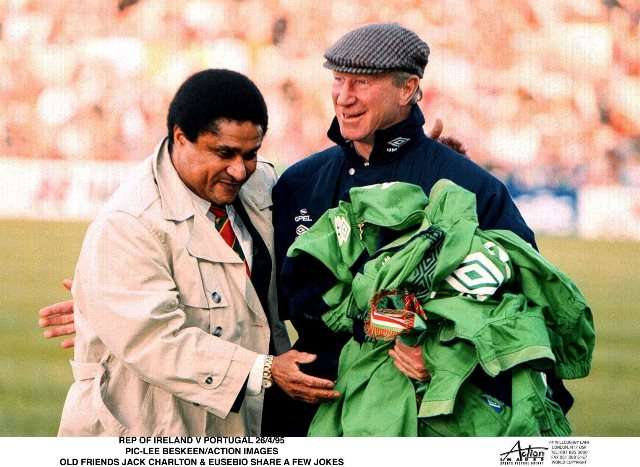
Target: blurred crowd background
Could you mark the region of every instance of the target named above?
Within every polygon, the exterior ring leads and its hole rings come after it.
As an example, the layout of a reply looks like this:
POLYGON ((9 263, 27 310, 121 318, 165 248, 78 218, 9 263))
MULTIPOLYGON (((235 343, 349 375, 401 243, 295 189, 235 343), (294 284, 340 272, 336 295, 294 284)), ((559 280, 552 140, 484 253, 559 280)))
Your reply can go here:
POLYGON ((166 131, 165 120, 168 103, 181 82, 193 72, 209 67, 231 68, 248 74, 264 92, 270 111, 270 126, 262 154, 284 166, 328 145, 326 131, 331 120, 330 73, 322 67, 324 50, 343 33, 363 23, 397 21, 413 30, 428 42, 432 51, 423 82, 424 97, 420 104, 431 126, 436 117, 443 118, 446 133, 460 138, 469 148, 470 157, 493 170, 515 190, 539 186, 574 189, 586 184, 640 186, 640 0, 450 0, 432 1, 400 0, 323 0, 195 0, 173 1, 139 0, 1 0, 0 9, 0 157, 45 159, 130 161, 144 158, 166 131))
POLYGON ((348 30, 369 22, 396 21, 416 31, 433 50, 423 81, 424 98, 420 103, 430 129, 437 117, 444 121, 446 135, 454 135, 466 144, 470 157, 490 169, 507 184, 546 257, 575 280, 584 291, 594 311, 598 340, 592 375, 585 381, 567 382, 577 401, 570 415, 577 436, 639 436, 640 413, 633 389, 640 387, 640 324, 636 316, 640 295, 636 280, 640 245, 640 0, 0 0, 0 254, 4 258, 0 294, 0 435, 54 435, 71 377, 67 354, 39 336, 34 310, 68 297, 58 281, 71 276, 86 226, 135 162, 147 156, 165 133, 166 107, 179 85, 192 73, 208 67, 228 67, 248 74, 264 93, 270 112, 270 127, 261 153, 282 168, 330 144, 325 134, 333 115, 330 96, 331 74, 322 67, 324 50, 348 30))

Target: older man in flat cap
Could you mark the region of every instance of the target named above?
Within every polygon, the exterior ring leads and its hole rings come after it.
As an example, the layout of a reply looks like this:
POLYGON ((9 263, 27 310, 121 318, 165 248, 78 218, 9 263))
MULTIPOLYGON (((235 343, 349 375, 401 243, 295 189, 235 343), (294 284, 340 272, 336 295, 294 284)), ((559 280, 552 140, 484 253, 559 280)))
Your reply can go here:
MULTIPOLYGON (((439 179, 447 178, 476 194, 479 220, 481 229, 508 229, 535 246, 534 235, 523 219, 504 185, 492 175, 467 158, 426 135, 423 130, 425 119, 417 103, 421 97, 420 81, 428 61, 429 47, 417 34, 395 23, 367 25, 347 33, 326 51, 324 66, 333 73, 332 97, 335 115, 327 135, 336 144, 289 167, 280 178, 273 191, 276 259, 280 272, 286 275, 289 261, 286 257, 287 250, 297 236, 302 234, 328 209, 336 206, 351 188, 392 181, 401 181, 420 185, 427 194, 439 179)), ((319 355, 314 363, 300 366, 303 372, 332 379, 336 377, 339 352, 350 335, 333 334, 319 318, 327 308, 321 298, 327 289, 321 271, 309 271, 307 277, 295 279, 296 285, 280 279, 280 315, 282 319, 290 319, 299 333, 295 349, 319 355)), ((410 378, 421 380, 429 378, 419 347, 411 348, 399 342, 390 353, 398 369, 410 378)), ((509 385, 477 375, 478 385, 503 400, 511 397, 504 393, 509 385)), ((304 430, 315 412, 315 407, 307 405, 300 408, 300 430, 304 430)), ((570 395, 560 386, 561 397, 555 398, 567 408, 571 403, 570 395)), ((356 326, 353 331, 356 336, 362 331, 356 326)))

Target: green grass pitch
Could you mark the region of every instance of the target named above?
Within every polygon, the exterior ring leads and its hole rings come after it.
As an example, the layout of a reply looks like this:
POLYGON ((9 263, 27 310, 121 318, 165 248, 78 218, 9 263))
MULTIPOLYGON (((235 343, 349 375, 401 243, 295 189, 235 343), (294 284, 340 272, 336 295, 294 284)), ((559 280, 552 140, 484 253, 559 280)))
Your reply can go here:
MULTIPOLYGON (((43 340, 37 324, 37 309, 68 296, 59 283, 63 278, 71 276, 87 224, 2 220, 0 224, 0 254, 2 258, 0 305, 0 436, 44 436, 55 435, 66 392, 71 380, 71 372, 67 361, 72 355, 70 351, 60 349, 55 342, 43 340)), ((636 283, 640 261, 640 242, 585 241, 576 239, 539 238, 542 253, 574 279, 587 297, 592 307, 596 323, 597 340, 591 375, 585 379, 567 382, 577 401, 569 416, 576 436, 640 436, 640 408, 638 402, 640 391, 640 286, 636 283)))

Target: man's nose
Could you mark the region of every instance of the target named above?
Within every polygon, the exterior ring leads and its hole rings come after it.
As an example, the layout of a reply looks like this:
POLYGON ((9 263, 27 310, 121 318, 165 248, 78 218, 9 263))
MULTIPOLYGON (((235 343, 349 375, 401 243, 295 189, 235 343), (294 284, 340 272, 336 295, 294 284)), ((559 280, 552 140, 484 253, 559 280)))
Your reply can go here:
POLYGON ((355 102, 356 98, 350 83, 344 81, 336 90, 336 105, 346 106, 351 105, 355 102))
POLYGON ((227 168, 227 173, 237 182, 243 182, 246 178, 247 173, 243 158, 240 156, 238 156, 233 158, 227 168))

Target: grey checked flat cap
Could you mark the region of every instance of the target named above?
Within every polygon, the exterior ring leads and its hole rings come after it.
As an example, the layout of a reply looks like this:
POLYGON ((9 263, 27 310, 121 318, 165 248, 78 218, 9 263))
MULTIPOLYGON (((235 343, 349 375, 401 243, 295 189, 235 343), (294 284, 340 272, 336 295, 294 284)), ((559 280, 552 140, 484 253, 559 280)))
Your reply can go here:
POLYGON ((331 47, 324 54, 325 62, 324 67, 335 71, 359 74, 375 74, 393 71, 406 71, 422 78, 424 70, 427 64, 430 51, 428 45, 413 32, 396 23, 381 23, 368 25, 351 31, 343 36, 331 47))

